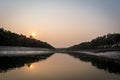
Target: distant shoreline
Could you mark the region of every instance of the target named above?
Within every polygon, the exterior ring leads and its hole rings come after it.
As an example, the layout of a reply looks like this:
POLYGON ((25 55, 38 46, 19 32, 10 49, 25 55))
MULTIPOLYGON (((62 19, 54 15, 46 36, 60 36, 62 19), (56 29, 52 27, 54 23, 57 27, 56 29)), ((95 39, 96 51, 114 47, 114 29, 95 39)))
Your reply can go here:
MULTIPOLYGON (((74 50, 66 48, 60 49, 53 49, 55 50, 46 48, 36 47, 31 47, 17 46, 0 46, 0 50, 2 50, 3 48, 3 50, 7 48, 8 50, 12 48, 18 48, 16 49, 24 50, 24 48, 29 49, 27 50, 33 49, 39 51, 37 50, 47 51, 51 51, 51 50, 55 52, 53 53, 64 53, 71 52, 80 51, 84 51, 96 53, 104 52, 115 51, 120 51, 120 48, 108 48, 102 49, 104 48, 99 49, 101 48, 97 49, 77 49, 75 50, 74 48, 74 50)), ((14 50, 15 49, 13 49, 13 50, 14 50)))
POLYGON ((72 50, 67 50, 70 51, 87 51, 97 53, 102 52, 115 51, 120 51, 120 48, 104 48, 106 49, 100 48, 102 49, 98 48, 100 49, 81 49, 77 50, 79 49, 75 50, 70 49, 72 50))

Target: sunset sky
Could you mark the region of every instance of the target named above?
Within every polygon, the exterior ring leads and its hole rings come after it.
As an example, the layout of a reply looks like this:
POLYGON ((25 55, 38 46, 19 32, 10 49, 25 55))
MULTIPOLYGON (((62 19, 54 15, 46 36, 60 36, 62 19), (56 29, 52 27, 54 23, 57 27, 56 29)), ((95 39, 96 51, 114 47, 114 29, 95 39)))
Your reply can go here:
POLYGON ((34 33, 36 39, 38 39, 49 43, 55 47, 68 47, 81 42, 88 41, 99 36, 109 33, 120 33, 120 0, 0 0, 0 27, 2 27, 8 30, 21 34, 21 33, 26 35, 27 36, 34 33))

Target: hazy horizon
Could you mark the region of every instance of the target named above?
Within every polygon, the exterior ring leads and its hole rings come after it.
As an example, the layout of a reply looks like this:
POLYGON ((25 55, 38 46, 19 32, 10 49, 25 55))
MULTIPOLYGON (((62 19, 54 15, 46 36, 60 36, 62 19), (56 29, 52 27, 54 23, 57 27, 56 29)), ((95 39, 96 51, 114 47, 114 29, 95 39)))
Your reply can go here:
POLYGON ((35 33, 35 38, 49 43, 55 47, 59 48, 60 47, 67 47, 80 43, 80 42, 89 41, 92 39, 96 38, 97 36, 101 36, 110 33, 120 33, 120 1, 118 0, 0 0, 0 26, 6 29, 19 34, 23 34, 28 36, 32 34, 30 33, 35 33))

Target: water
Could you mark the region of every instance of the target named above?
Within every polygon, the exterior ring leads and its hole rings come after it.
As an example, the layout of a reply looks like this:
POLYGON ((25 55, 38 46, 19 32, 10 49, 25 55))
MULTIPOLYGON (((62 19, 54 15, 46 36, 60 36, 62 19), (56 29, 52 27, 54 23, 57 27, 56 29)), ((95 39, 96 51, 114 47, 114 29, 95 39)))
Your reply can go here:
POLYGON ((4 47, 0 47, 0 56, 20 56, 33 55, 33 54, 36 55, 42 54, 45 53, 43 54, 55 52, 53 51, 48 49, 42 48, 37 48, 23 47, 6 47, 2 46, 4 47))
MULTIPOLYGON (((113 59, 96 56, 87 55, 82 53, 46 53, 44 54, 45 53, 38 55, 20 56, 15 56, 9 57, 11 56, 5 57, 0 57, 0 80, 120 80, 120 61, 114 60, 113 59)), ((34 52, 35 54, 35 51, 34 52)))

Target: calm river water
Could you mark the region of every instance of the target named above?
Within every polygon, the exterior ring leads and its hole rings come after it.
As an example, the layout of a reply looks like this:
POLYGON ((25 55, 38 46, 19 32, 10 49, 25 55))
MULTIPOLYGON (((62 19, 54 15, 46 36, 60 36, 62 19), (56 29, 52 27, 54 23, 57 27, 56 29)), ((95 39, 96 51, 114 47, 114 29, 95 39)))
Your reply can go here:
POLYGON ((93 58, 92 60, 90 56, 88 56, 71 53, 70 54, 66 53, 47 53, 49 54, 44 54, 39 56, 37 55, 38 56, 22 57, 24 56, 18 57, 4 57, 0 58, 0 80, 120 80, 120 69, 119 71, 120 65, 117 63, 111 62, 108 60, 107 62, 107 59, 100 60, 99 58, 93 58))

